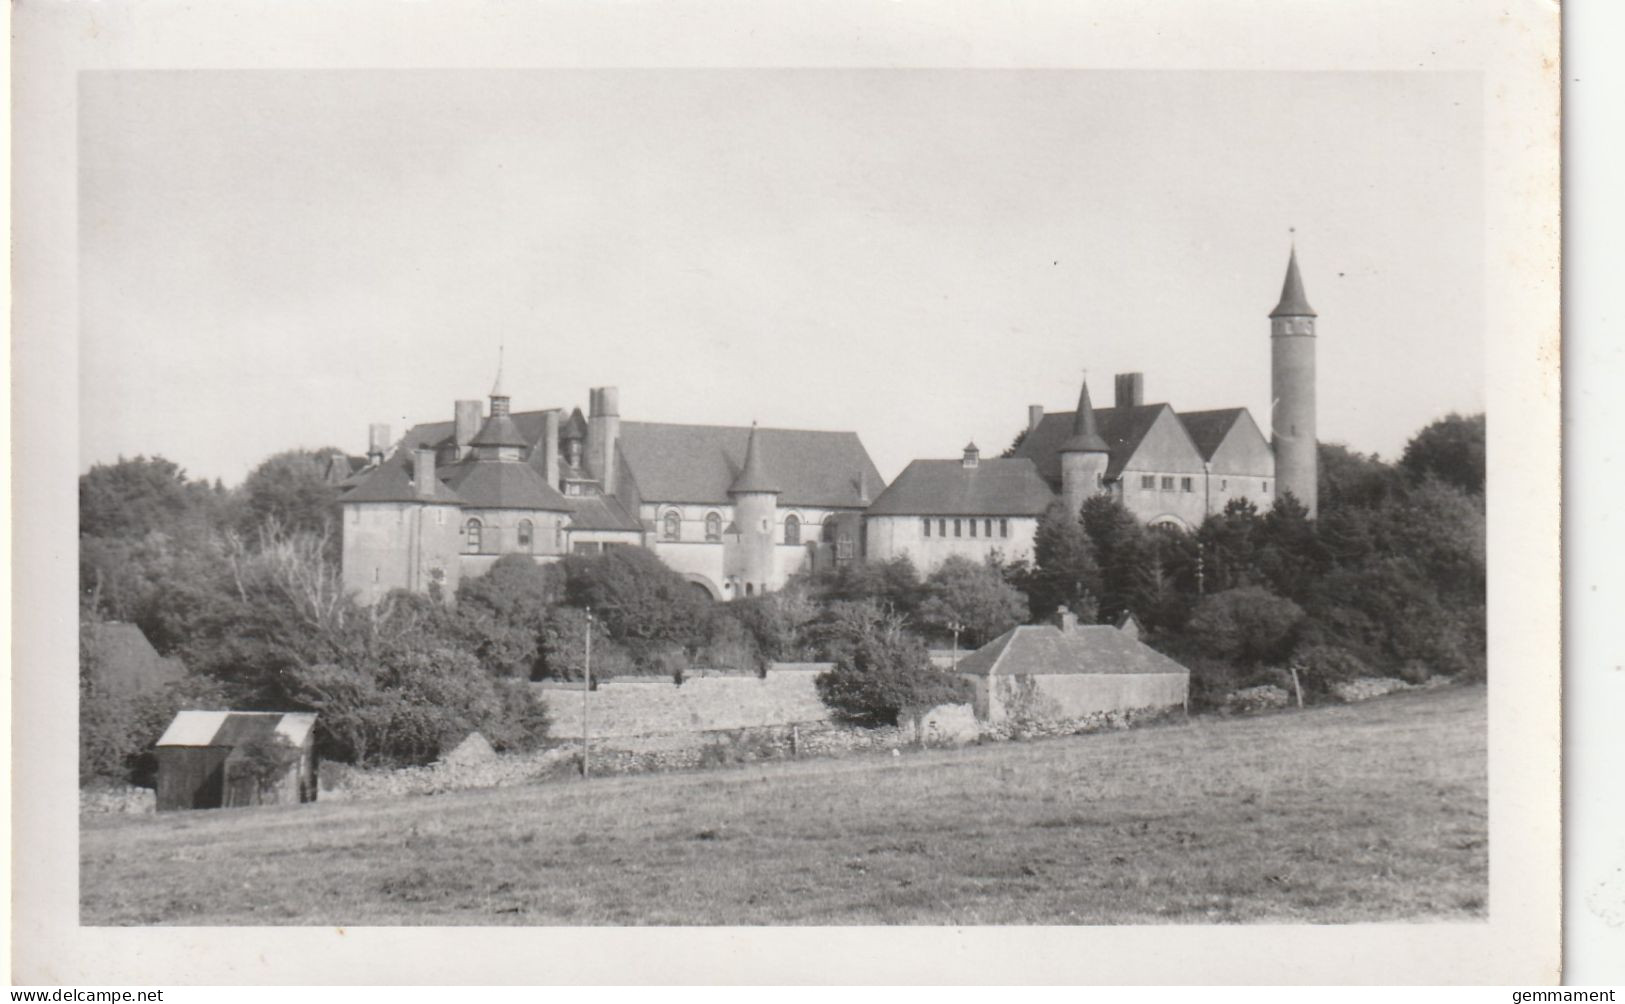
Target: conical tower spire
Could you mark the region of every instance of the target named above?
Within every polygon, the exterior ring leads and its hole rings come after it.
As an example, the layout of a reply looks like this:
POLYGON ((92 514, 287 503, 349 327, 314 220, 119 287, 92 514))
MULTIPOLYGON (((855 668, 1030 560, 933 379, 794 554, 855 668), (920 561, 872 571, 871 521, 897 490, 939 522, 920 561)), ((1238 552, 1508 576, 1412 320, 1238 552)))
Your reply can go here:
POLYGON ((1091 452, 1108 453, 1109 449, 1103 438, 1099 434, 1096 420, 1085 377, 1081 387, 1080 396, 1074 418, 1071 437, 1062 444, 1059 452, 1091 452))
POLYGON ((757 425, 753 422, 747 443, 746 454, 743 466, 730 488, 730 494, 749 493, 767 493, 778 494, 781 490, 768 474, 761 458, 763 452, 759 447, 757 425))
POLYGON ((1316 313, 1307 301, 1297 263, 1294 244, 1290 253, 1288 266, 1279 303, 1270 314, 1271 318, 1291 316, 1308 317, 1316 317, 1316 313))
POLYGON ((509 398, 503 387, 503 346, 499 345, 499 360, 495 380, 489 395, 492 405, 491 412, 493 416, 500 414, 505 415, 509 412, 509 398))

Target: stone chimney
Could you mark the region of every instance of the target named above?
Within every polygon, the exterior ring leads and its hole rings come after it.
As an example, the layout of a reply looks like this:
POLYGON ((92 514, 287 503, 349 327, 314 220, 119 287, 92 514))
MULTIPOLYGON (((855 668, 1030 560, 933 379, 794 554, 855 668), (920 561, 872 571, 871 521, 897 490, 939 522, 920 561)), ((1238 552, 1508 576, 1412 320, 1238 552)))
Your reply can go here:
POLYGON ((620 418, 618 408, 618 389, 613 386, 593 389, 590 396, 586 453, 587 469, 601 482, 603 494, 613 494, 616 489, 615 458, 619 435, 620 418))
POLYGON ((388 450, 391 440, 391 426, 386 423, 373 423, 369 425, 368 450, 367 456, 369 463, 377 464, 382 462, 388 450))
POLYGON ((467 456, 471 448, 471 442, 483 424, 483 402, 476 400, 459 400, 455 402, 455 428, 454 432, 457 460, 467 456))
POLYGON ((1044 413, 1044 409, 1042 405, 1036 404, 1028 405, 1028 420, 1027 429, 1029 433, 1036 429, 1042 420, 1044 413))
POLYGON ((549 486, 557 490, 562 490, 559 451, 559 411, 554 409, 545 412, 542 436, 543 466, 543 475, 549 486))
POLYGON ((432 498, 436 493, 436 473, 435 450, 428 448, 419 448, 414 451, 415 461, 413 475, 414 493, 420 498, 432 498))
POLYGON ((1057 610, 1055 616, 1056 625, 1062 633, 1069 634, 1076 631, 1078 624, 1077 615, 1069 610, 1068 606, 1062 605, 1057 610))
POLYGON ((1117 408, 1137 407, 1144 403, 1144 380, 1143 373, 1134 372, 1130 373, 1117 374, 1115 378, 1115 404, 1117 408))

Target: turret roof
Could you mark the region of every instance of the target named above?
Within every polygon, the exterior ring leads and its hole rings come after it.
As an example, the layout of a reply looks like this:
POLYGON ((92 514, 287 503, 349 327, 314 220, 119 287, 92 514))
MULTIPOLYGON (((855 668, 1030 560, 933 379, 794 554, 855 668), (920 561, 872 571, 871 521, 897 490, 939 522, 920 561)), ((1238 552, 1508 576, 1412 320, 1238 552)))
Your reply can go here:
POLYGON ((1060 453, 1077 452, 1090 452, 1109 453, 1109 447, 1099 433, 1086 379, 1083 383, 1077 408, 1074 414, 1072 434, 1059 448, 1060 453))
POLYGON ((1307 301, 1297 263, 1294 246, 1290 256, 1280 301, 1271 313, 1269 317, 1297 316, 1316 317, 1316 313, 1307 301))
POLYGON ((761 451, 758 446, 757 428, 753 423, 747 443, 744 464, 729 489, 730 494, 747 493, 780 493, 782 489, 768 473, 761 459, 761 451))

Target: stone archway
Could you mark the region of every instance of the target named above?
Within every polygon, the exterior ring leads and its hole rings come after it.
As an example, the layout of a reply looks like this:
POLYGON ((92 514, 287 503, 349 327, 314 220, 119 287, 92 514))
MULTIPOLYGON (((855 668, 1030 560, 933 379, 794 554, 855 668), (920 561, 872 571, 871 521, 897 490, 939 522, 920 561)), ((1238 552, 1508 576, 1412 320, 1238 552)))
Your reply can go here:
POLYGON ((704 592, 706 598, 715 601, 719 601, 724 598, 719 588, 706 576, 696 573, 681 573, 683 578, 697 589, 704 592))

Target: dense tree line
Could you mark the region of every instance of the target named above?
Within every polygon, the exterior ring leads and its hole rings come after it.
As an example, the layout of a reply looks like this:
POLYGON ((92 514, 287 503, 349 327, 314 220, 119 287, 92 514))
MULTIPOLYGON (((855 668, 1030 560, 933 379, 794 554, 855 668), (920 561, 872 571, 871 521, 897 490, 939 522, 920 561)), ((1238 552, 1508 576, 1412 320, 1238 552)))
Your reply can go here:
POLYGON ((527 681, 583 679, 590 629, 593 675, 661 674, 679 680, 695 665, 761 672, 772 661, 830 661, 836 667, 819 682, 826 701, 857 720, 890 721, 905 707, 944 699, 962 688, 928 662, 927 647, 974 649, 1020 623, 1041 621, 1065 605, 1086 622, 1113 623, 1132 613, 1152 644, 1190 666, 1198 706, 1252 682, 1285 682, 1294 667, 1313 698, 1338 680, 1369 673, 1483 678, 1485 665, 1484 425, 1482 416, 1450 416, 1419 432, 1396 465, 1334 445, 1321 446, 1319 518, 1286 496, 1264 511, 1238 500, 1190 534, 1145 527, 1110 497, 1094 497, 1076 514, 1057 503, 1040 521, 1031 562, 949 560, 923 578, 909 559, 849 563, 816 575, 799 575, 775 593, 715 605, 644 548, 619 548, 541 566, 516 555, 461 583, 454 606, 400 593, 364 608, 342 593, 337 564, 337 489, 322 477, 329 449, 272 456, 234 490, 192 479, 168 460, 142 457, 94 467, 81 478, 81 619, 134 621, 161 652, 181 658, 189 678, 139 700, 98 692, 90 647, 81 646, 81 747, 84 773, 105 776, 134 771, 173 710, 186 706, 319 711, 323 755, 355 762, 423 762, 476 727, 501 749, 540 743, 547 723, 527 681))

